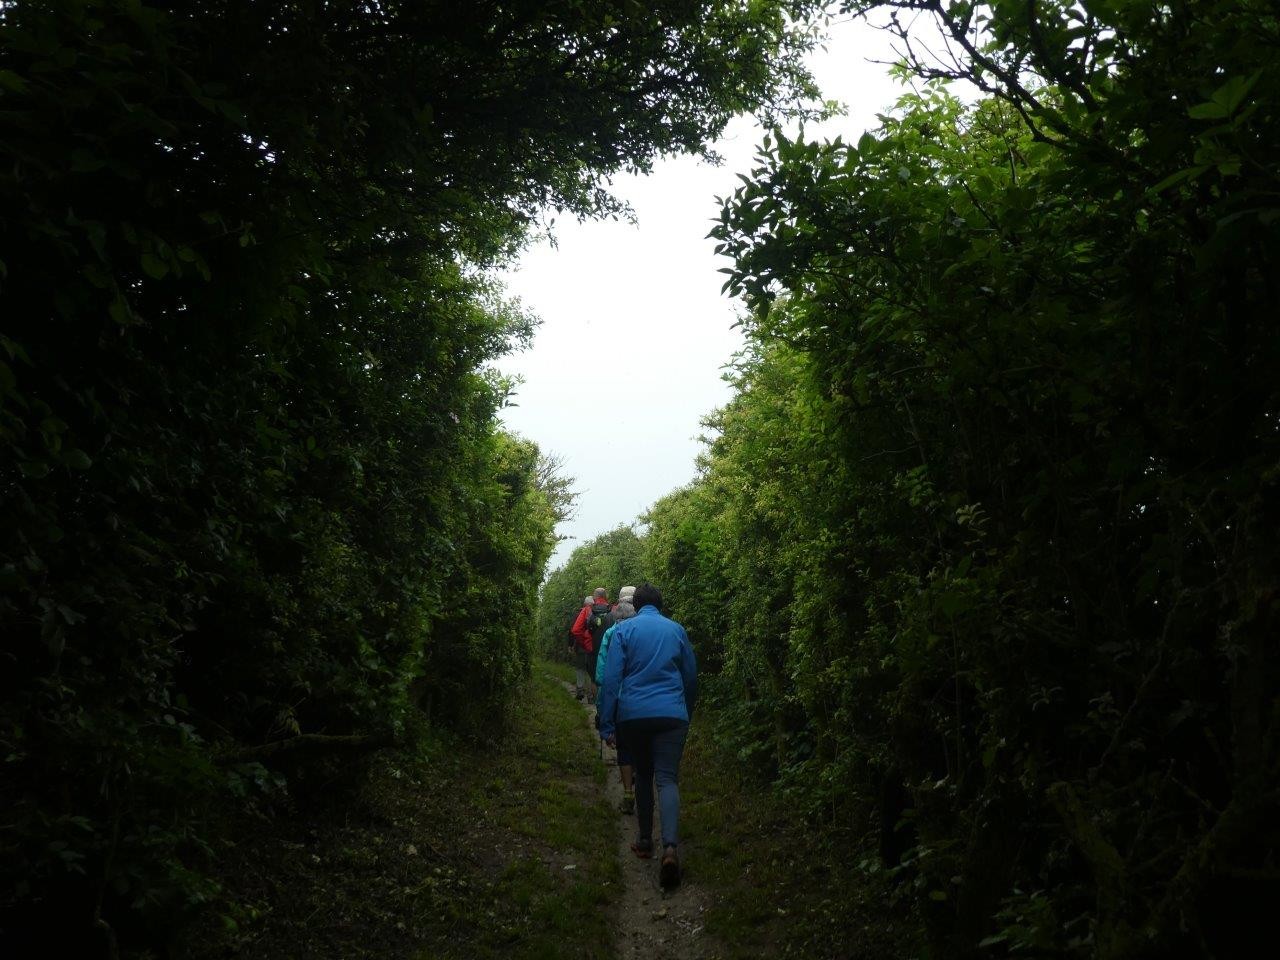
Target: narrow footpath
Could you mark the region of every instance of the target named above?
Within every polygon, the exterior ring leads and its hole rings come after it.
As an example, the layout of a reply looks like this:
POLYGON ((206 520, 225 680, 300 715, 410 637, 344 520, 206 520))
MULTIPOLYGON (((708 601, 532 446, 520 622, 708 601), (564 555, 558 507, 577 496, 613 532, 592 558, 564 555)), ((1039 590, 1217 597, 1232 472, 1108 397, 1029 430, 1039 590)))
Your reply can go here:
MULTIPOLYGON (((724 852, 709 849, 716 834, 682 829, 683 884, 667 893, 658 886, 658 860, 638 860, 628 848, 635 835, 635 817, 620 814, 621 790, 614 751, 601 746, 594 727, 594 708, 575 702, 564 665, 541 663, 513 711, 488 740, 440 734, 408 749, 388 748, 363 759, 364 772, 339 777, 335 766, 323 766, 310 775, 326 777, 324 790, 300 780, 236 829, 241 840, 218 851, 220 905, 206 912, 169 954, 189 960, 715 960, 756 955, 763 916, 753 913, 729 943, 706 924, 731 878, 724 852)), ((692 810, 724 799, 685 796, 682 808, 692 810)))
MULTIPOLYGON (((618 813, 617 857, 622 867, 622 891, 611 911, 611 925, 618 960, 712 960, 719 955, 705 929, 712 894, 699 880, 697 872, 697 850, 682 842, 681 853, 684 876, 681 885, 668 893, 658 883, 658 859, 641 860, 632 853, 630 846, 636 835, 636 818, 618 813)), ((624 794, 617 770, 616 752, 605 744, 601 755, 608 771, 604 792, 610 808, 616 812, 624 794)), ((601 747, 595 728, 595 707, 584 704, 587 716, 587 731, 594 750, 601 747)), ((654 834, 656 847, 660 850, 661 825, 655 796, 654 834)), ((572 696, 574 686, 565 683, 566 691, 572 696)))

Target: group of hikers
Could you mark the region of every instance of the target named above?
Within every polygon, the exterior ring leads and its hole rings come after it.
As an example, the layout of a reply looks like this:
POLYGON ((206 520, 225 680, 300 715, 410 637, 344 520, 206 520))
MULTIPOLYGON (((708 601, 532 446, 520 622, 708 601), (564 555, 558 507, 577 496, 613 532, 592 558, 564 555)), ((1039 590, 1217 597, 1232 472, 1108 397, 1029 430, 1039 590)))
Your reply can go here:
POLYGON ((679 766, 697 693, 696 659, 684 627, 662 614, 663 600, 659 590, 647 582, 638 587, 622 586, 616 603, 610 604, 606 588, 597 588, 585 600, 570 629, 569 646, 576 672, 576 696, 596 706, 596 723, 600 738, 615 750, 624 793, 620 812, 637 817, 637 838, 630 848, 640 859, 653 859, 653 801, 656 782, 662 835, 659 881, 666 889, 678 885, 681 877, 678 850, 679 795, 677 786, 679 766))

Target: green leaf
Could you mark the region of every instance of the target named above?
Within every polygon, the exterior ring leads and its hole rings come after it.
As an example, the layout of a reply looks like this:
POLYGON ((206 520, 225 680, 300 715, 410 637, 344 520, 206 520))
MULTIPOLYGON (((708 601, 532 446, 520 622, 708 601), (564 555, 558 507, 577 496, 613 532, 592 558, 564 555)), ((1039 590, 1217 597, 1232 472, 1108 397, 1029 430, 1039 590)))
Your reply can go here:
POLYGON ((121 326, 126 326, 132 324, 134 320, 133 314, 127 301, 123 296, 117 295, 110 304, 108 308, 108 313, 113 322, 121 326))
POLYGON ((1229 79, 1214 91, 1209 101, 1190 107, 1187 112, 1190 118, 1200 120, 1225 119, 1235 114, 1263 72, 1258 70, 1248 77, 1237 76, 1229 79))
POLYGON ((80 470, 88 470, 92 464, 92 459, 82 450, 77 448, 73 448, 66 451, 62 454, 62 462, 67 466, 73 469, 80 470))
POLYGON ((18 74, 11 70, 5 69, 0 69, 0 88, 14 92, 24 92, 28 86, 28 81, 18 74))
POLYGON ((154 279, 161 279, 168 274, 169 268, 166 262, 151 252, 146 252, 141 255, 140 260, 142 268, 147 275, 154 279))
POLYGON ((75 625, 82 622, 86 619, 84 615, 76 611, 64 604, 58 604, 57 609, 65 622, 69 625, 75 625))
POLYGON ((1197 178, 1211 167, 1207 164, 1200 164, 1177 172, 1165 178, 1148 189, 1150 193, 1159 193, 1185 180, 1197 178))
POLYGON ((1239 108, 1248 94, 1262 74, 1263 70, 1259 69, 1246 78, 1238 76, 1228 80, 1213 93, 1212 100, 1226 106, 1229 115, 1235 113, 1239 108))
POLYGON ((1201 120, 1224 119, 1230 115, 1230 110, 1223 104, 1212 101, 1208 101, 1188 108, 1187 113, 1193 119, 1201 120))

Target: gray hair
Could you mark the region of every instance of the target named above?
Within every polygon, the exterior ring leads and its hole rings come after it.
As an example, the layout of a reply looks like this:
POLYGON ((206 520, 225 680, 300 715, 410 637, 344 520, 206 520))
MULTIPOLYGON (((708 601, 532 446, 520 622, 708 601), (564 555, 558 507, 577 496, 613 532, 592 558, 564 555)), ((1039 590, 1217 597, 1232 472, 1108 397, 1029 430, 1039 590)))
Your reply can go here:
POLYGON ((594 596, 602 599, 607 597, 607 590, 603 587, 599 587, 594 590, 594 596))
POLYGON ((613 611, 614 621, 626 619, 635 616, 636 611, 632 603, 627 599, 623 599, 618 602, 613 611))
POLYGON ((623 586, 619 592, 619 598, 620 600, 633 598, 636 590, 635 586, 623 586))

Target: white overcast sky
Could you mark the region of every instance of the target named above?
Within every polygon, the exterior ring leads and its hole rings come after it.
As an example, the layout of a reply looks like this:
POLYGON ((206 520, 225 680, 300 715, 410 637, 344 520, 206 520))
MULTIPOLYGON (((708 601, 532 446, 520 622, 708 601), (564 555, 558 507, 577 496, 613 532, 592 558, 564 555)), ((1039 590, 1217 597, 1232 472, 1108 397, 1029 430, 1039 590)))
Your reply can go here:
MULTIPOLYGON (((705 238, 720 210, 715 197, 731 195, 739 174, 748 172, 763 131, 747 116, 734 120, 714 147, 726 161, 716 168, 684 156, 659 162, 649 177, 619 177, 612 191, 634 209, 638 223, 558 221, 554 228, 555 246, 543 241, 529 248, 503 279, 510 293, 542 321, 531 349, 507 357, 498 367, 524 381, 502 419, 509 428, 535 441, 544 452, 560 455, 580 494, 575 517, 559 527, 564 539, 551 560, 550 569, 561 564, 576 545, 620 524, 631 524, 657 499, 694 478, 701 417, 731 398, 721 370, 743 343, 734 324, 741 306, 720 293, 726 261, 714 255, 714 241, 705 238)), ((832 23, 824 49, 814 53, 809 65, 825 97, 845 104, 846 115, 805 129, 809 136, 857 140, 904 91, 889 78, 885 62, 895 60, 888 35, 859 20, 832 23)))

